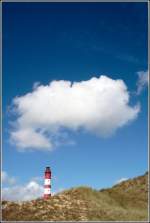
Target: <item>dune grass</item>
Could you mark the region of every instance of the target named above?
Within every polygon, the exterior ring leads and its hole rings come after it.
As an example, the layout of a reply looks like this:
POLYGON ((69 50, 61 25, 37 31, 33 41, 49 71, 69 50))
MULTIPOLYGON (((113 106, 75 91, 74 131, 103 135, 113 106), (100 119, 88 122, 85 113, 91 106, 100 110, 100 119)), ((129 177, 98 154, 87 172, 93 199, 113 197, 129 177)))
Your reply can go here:
POLYGON ((148 221, 148 172, 145 175, 123 182, 109 189, 97 190, 88 187, 84 187, 72 188, 70 190, 66 190, 54 196, 47 200, 39 199, 41 198, 35 200, 21 203, 5 201, 2 202, 2 212, 3 220, 12 221, 75 221, 148 221))

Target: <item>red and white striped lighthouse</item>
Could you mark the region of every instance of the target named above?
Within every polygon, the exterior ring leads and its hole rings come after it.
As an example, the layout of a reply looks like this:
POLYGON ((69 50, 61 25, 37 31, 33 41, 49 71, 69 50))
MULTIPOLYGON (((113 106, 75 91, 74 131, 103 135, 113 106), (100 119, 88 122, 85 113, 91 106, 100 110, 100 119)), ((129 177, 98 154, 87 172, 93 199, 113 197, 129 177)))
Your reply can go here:
POLYGON ((45 173, 44 188, 44 199, 46 199, 50 197, 51 195, 51 172, 50 167, 46 167, 45 173))

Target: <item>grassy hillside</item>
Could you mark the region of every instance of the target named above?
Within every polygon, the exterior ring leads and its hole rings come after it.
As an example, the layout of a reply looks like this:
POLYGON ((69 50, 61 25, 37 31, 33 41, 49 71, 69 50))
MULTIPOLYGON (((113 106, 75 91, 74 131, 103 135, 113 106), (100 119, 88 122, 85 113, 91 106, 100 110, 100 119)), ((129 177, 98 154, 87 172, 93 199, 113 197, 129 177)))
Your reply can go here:
POLYGON ((37 221, 35 220, 44 221, 64 221, 71 220, 75 221, 100 220, 111 221, 115 220, 122 221, 130 221, 128 220, 137 221, 144 221, 148 220, 148 174, 146 173, 145 175, 132 179, 126 181, 112 187, 112 188, 100 190, 100 191, 85 187, 72 188, 72 189, 64 191, 54 196, 47 200, 39 199, 27 202, 17 203, 18 202, 2 201, 2 212, 3 220, 15 221, 20 220, 29 221, 37 221))

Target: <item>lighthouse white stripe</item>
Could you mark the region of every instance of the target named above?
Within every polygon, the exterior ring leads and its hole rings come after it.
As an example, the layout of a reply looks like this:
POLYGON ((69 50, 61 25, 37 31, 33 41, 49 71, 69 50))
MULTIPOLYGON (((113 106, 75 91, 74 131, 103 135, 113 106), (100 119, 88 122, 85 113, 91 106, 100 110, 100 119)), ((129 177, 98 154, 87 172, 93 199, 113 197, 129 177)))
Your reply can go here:
POLYGON ((50 194, 50 188, 44 188, 44 194, 50 194))
POLYGON ((44 185, 50 185, 50 179, 45 179, 44 185))

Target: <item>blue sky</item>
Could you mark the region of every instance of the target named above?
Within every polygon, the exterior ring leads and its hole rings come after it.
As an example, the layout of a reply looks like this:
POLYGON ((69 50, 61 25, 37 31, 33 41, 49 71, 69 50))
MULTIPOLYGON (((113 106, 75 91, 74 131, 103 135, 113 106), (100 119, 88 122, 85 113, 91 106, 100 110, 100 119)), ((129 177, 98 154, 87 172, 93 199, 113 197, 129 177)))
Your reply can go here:
MULTIPOLYGON (((17 186, 25 184, 35 177, 42 177, 45 166, 51 166, 53 177, 54 175, 52 190, 55 191, 81 185, 86 185, 97 189, 112 186, 115 182, 121 178, 130 178, 144 173, 148 169, 147 158, 148 154, 147 147, 147 101, 148 91, 146 88, 138 95, 134 94, 137 89, 136 84, 138 80, 137 72, 142 71, 147 71, 147 3, 3 3, 3 149, 2 153, 3 159, 3 169, 10 177, 15 177, 17 186), (40 151, 36 150, 20 152, 15 144, 10 143, 11 122, 17 119, 8 111, 13 99, 17 96, 23 96, 32 91, 34 82, 40 82, 43 86, 54 80, 68 80, 72 82, 78 82, 90 80, 94 76, 98 78, 101 75, 105 75, 113 80, 122 79, 125 83, 130 93, 130 100, 129 105, 133 106, 140 102, 141 109, 137 116, 137 118, 121 128, 117 129, 116 133, 109 137, 100 137, 85 131, 67 131, 68 136, 73 140, 74 144, 63 144, 51 151, 40 151)), ((113 109, 113 103, 110 103, 108 109, 113 109)), ((37 182, 42 185, 43 181, 37 182)), ((6 181, 4 185, 8 186, 6 181)))

